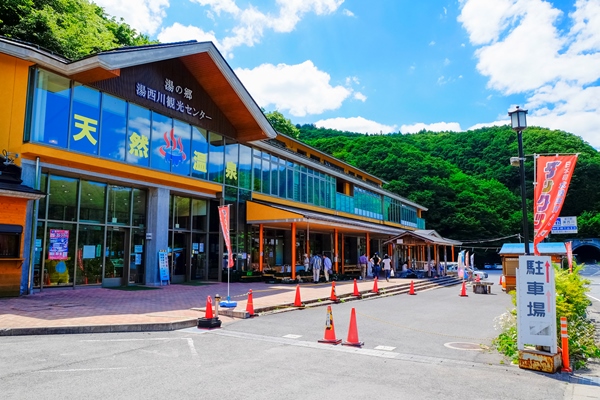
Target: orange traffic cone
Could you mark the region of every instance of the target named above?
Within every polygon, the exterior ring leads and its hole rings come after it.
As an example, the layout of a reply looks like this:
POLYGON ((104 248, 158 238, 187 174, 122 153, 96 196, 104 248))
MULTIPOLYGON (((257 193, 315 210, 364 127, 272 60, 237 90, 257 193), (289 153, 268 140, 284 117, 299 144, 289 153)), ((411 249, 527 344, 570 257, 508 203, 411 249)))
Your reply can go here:
POLYGON ((503 275, 500 275, 499 284, 501 287, 503 283, 503 275))
POLYGON ((207 299, 205 311, 205 319, 211 319, 215 316, 213 316, 212 302, 211 296, 208 296, 207 299))
POLYGON ((253 304, 253 298, 252 289, 249 289, 248 296, 246 311, 249 315, 250 317, 254 317, 255 316, 253 304))
POLYGON ((337 298, 335 287, 335 281, 332 281, 332 287, 331 291, 330 300, 335 302, 337 303, 341 301, 337 298))
POLYGON ((462 297, 468 297, 467 293, 466 292, 466 285, 465 281, 463 281, 462 286, 461 292, 460 292, 459 296, 462 297))
POLYGON ((327 314, 325 328, 324 339, 317 341, 320 343, 332 344, 336 345, 341 343, 341 339, 336 339, 334 324, 333 319, 331 306, 328 306, 327 310, 327 314))
POLYGON ((219 328, 221 325, 221 321, 213 316, 212 304, 212 300, 210 296, 207 297, 205 316, 204 318, 198 318, 198 322, 197 325, 199 329, 203 328, 208 329, 219 328))
POLYGON ((358 335, 356 319, 355 308, 352 308, 349 329, 348 336, 346 341, 342 342, 342 345, 361 347, 364 345, 364 342, 359 342, 358 335))
POLYGON ((301 301, 300 290, 299 284, 298 286, 297 284, 295 299, 293 306, 296 307, 304 307, 304 306, 301 301))
POLYGON ((361 295, 358 289, 357 282, 356 278, 355 280, 354 278, 354 290, 352 294, 354 296, 360 297, 361 295))
POLYGON ((374 285, 372 291, 372 293, 378 294, 379 293, 378 286, 378 280, 376 276, 374 280, 374 285))
POLYGON ((408 294, 411 295, 416 295, 416 293, 414 287, 414 283, 411 279, 410 288, 408 294))

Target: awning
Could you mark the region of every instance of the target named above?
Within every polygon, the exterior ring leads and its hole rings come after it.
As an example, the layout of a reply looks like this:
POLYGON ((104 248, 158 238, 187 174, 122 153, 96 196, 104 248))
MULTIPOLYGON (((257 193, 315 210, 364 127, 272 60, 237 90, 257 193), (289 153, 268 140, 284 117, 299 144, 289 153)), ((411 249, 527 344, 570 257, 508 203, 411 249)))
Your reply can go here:
POLYGON ((390 239, 384 243, 397 243, 397 240, 402 240, 407 237, 413 238, 417 240, 421 240, 426 243, 431 244, 447 246, 458 246, 462 244, 462 242, 450 239, 444 238, 440 235, 434 230, 417 230, 415 231, 406 231, 390 239))
POLYGON ((321 213, 314 211, 309 211, 293 207, 261 203, 254 201, 247 201, 247 223, 252 224, 263 224, 268 227, 289 229, 289 223, 297 223, 297 229, 308 229, 318 231, 330 231, 337 228, 342 233, 353 233, 362 234, 369 232, 372 237, 397 235, 406 231, 402 229, 369 222, 354 220, 349 218, 321 213))

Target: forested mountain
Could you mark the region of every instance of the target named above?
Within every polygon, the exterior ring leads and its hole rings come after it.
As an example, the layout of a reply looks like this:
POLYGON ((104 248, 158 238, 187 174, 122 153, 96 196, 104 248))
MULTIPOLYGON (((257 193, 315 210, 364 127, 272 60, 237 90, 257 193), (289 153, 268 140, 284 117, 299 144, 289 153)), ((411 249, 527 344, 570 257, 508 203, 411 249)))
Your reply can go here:
MULTIPOLYGON (((464 240, 473 240, 506 236, 521 232, 521 217, 519 169, 510 165, 509 159, 518 155, 517 136, 509 126, 482 128, 474 131, 437 133, 424 131, 414 134, 366 135, 321 128, 310 125, 297 125, 300 140, 387 181, 386 189, 408 198, 429 208, 425 215, 428 228, 437 230, 443 236, 464 240)), ((533 154, 580 153, 561 215, 578 217, 579 237, 597 237, 600 233, 600 193, 595 186, 600 173, 600 153, 575 135, 561 131, 530 127, 523 132, 528 202, 531 222, 533 211, 533 154)), ((562 235, 556 240, 564 240, 571 236, 562 235)))

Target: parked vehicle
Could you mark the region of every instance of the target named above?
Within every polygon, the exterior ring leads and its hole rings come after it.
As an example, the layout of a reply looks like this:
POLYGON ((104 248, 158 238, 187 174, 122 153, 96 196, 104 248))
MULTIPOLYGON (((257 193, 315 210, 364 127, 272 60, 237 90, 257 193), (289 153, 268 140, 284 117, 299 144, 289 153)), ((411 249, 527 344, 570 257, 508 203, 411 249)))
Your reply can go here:
POLYGON ((486 269, 493 269, 494 267, 495 266, 489 263, 485 263, 487 264, 484 264, 483 268, 486 269))

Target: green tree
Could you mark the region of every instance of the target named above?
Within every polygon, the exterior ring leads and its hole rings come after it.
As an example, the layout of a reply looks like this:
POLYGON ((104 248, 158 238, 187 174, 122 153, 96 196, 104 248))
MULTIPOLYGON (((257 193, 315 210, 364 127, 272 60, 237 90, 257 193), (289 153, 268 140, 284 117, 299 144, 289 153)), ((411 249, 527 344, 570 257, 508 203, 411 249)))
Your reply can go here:
POLYGON ((151 43, 147 37, 139 34, 122 20, 118 21, 114 18, 110 18, 105 14, 104 9, 86 0, 4 0, 0 5, 0 34, 39 45, 53 52, 70 59, 79 59, 90 54, 123 46, 139 45, 151 43))
POLYGON ((268 120, 272 126, 277 132, 295 139, 299 139, 300 130, 294 126, 290 120, 285 118, 279 111, 266 112, 263 108, 263 112, 268 120))

